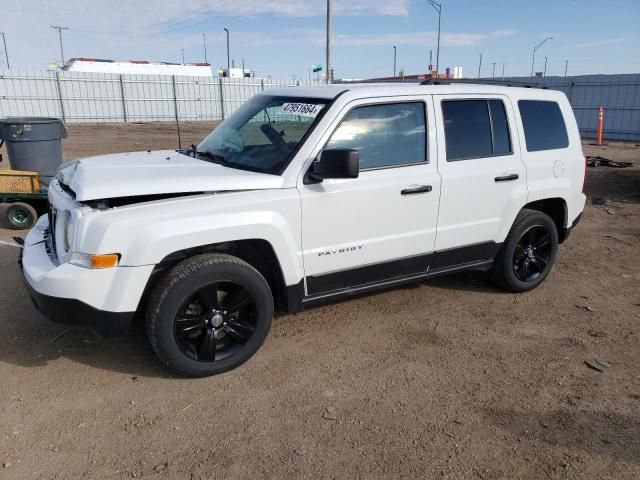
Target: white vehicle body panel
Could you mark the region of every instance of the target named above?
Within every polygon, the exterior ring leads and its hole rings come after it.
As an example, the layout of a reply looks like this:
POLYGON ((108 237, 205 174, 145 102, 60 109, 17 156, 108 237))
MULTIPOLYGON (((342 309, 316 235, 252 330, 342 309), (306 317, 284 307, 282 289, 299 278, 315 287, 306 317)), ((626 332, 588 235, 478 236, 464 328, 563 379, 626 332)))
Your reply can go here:
MULTIPOLYGON (((438 167, 443 181, 438 220, 438 230, 435 250, 443 250, 486 242, 502 242, 506 236, 504 226, 507 222, 510 227, 518 212, 527 201, 527 170, 521 159, 519 138, 512 134, 512 154, 463 160, 447 161, 444 127, 437 129, 438 148, 438 167), (496 182, 495 178, 512 174, 519 175, 517 180, 505 182, 496 182)), ((434 95, 435 113, 436 123, 440 126, 444 125, 441 105, 444 100, 477 100, 496 99, 504 102, 509 124, 513 125, 515 115, 508 97, 500 95, 480 94, 458 94, 454 95, 434 95)))
MULTIPOLYGON (((433 252, 435 239, 440 185, 440 176, 435 162, 385 168, 361 171, 357 179, 327 179, 321 183, 304 185, 304 173, 297 179, 301 197, 302 221, 302 242, 305 274, 309 276, 433 252), (403 196, 401 190, 423 185, 431 186, 433 191, 423 194, 403 196)), ((428 96, 398 96, 383 98, 363 98, 345 104, 319 139, 311 153, 311 159, 316 158, 346 114, 354 108, 373 103, 394 103, 411 101, 423 103, 429 112, 428 96)), ((434 148, 426 157, 435 158, 436 152, 434 148)), ((436 130, 428 130, 432 135, 436 130)))
POLYGON ((210 192, 228 190, 282 189, 283 183, 282 178, 278 176, 233 169, 182 154, 172 150, 114 154, 80 159, 60 171, 61 180, 73 190, 78 201, 135 196, 173 193, 210 192))
POLYGON ((303 274, 301 259, 299 258, 300 238, 299 196, 295 188, 202 195, 139 204, 115 209, 83 217, 78 228, 75 243, 85 253, 117 252, 122 255, 120 264, 126 266, 155 265, 172 253, 189 248, 236 240, 259 239, 270 243, 277 255, 286 281, 290 284, 298 282, 303 274), (122 238, 127 238, 127 249, 122 248, 122 238))

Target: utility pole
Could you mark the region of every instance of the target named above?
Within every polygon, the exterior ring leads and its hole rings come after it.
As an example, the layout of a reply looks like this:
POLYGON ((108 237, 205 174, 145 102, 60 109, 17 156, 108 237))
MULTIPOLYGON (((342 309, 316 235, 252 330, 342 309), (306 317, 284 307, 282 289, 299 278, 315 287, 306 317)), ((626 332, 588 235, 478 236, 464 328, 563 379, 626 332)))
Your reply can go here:
POLYGON ((496 62, 492 62, 493 67, 492 78, 495 78, 495 72, 496 62))
POLYGON ((397 49, 396 51, 396 46, 393 46, 394 53, 393 68, 393 77, 395 80, 396 76, 396 61, 397 57, 396 55, 397 49))
POLYGON ((568 67, 568 60, 565 60, 565 67, 564 76, 566 79, 568 67))
POLYGON ((440 48, 441 26, 441 18, 442 4, 438 3, 433 0, 427 0, 432 7, 437 11, 438 15, 438 33, 437 38, 436 61, 436 72, 439 76, 439 58, 440 48))
POLYGON ((224 29, 226 33, 226 40, 227 60, 227 75, 230 76, 230 57, 229 36, 229 32, 228 28, 225 27, 224 29))
POLYGON ((483 54, 481 53, 479 53, 479 62, 478 73, 478 77, 477 77, 479 80, 481 73, 482 60, 483 54))
POLYGON ((4 48, 5 57, 6 59, 7 69, 10 69, 10 65, 9 60, 8 53, 6 45, 6 40, 5 33, 1 32, 0 33, 2 35, 4 48))
POLYGON ((545 61, 543 74, 543 78, 546 77, 547 66, 548 58, 549 57, 545 56, 545 61))
POLYGON ((533 48, 532 60, 531 71, 531 77, 535 76, 534 75, 534 70, 535 56, 536 52, 543 44, 549 40, 551 40, 555 37, 547 37, 538 44, 533 48))
POLYGON ((61 68, 64 67, 65 63, 63 48, 62 33, 63 30, 69 30, 69 27, 55 26, 53 25, 49 26, 53 29, 58 30, 61 56, 61 61, 62 63, 61 68))
POLYGON ((182 65, 186 64, 185 63, 185 59, 184 48, 181 48, 182 60, 182 65))
POLYGON ((332 8, 332 0, 327 0, 326 28, 326 83, 329 84, 333 82, 332 73, 331 43, 332 31, 332 16, 331 12, 332 8))
POLYGON ((207 55, 206 36, 206 33, 202 33, 203 40, 204 54, 204 61, 207 65, 208 64, 207 55))

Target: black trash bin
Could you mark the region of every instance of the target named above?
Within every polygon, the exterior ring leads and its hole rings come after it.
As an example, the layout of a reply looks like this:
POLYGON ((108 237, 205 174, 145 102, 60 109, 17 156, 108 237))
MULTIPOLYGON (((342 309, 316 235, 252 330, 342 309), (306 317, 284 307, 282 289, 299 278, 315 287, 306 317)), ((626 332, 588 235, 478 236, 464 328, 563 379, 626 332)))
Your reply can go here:
POLYGON ((17 170, 34 171, 38 173, 41 190, 46 190, 51 179, 55 174, 62 161, 61 139, 68 136, 62 120, 56 118, 34 117, 12 117, 0 119, 0 142, 5 141, 11 168, 17 170))

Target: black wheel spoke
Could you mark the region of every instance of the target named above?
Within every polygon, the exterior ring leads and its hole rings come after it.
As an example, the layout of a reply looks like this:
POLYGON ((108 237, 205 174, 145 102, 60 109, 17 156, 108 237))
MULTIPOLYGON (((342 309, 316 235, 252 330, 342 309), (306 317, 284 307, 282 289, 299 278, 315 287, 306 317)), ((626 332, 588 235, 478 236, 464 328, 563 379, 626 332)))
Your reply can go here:
POLYGON ((547 265, 547 260, 546 260, 541 256, 537 254, 535 255, 534 256, 534 262, 538 268, 539 272, 542 273, 546 267, 547 265))
POLYGON ((251 298, 248 293, 244 288, 239 287, 234 291, 228 294, 226 298, 222 302, 225 309, 229 314, 237 311, 248 305, 251 301, 251 298))
POLYGON ((240 320, 228 319, 225 331, 236 341, 243 344, 247 341, 254 331, 254 328, 245 320, 240 320))
POLYGON ((198 359, 204 361, 215 361, 216 349, 216 340, 215 335, 213 329, 209 329, 200 346, 198 350, 198 359))
POLYGON ((186 316, 182 318, 176 319, 176 328, 183 333, 189 333, 205 325, 204 321, 204 317, 198 316, 186 316))
POLYGON ((207 311, 211 311, 219 305, 218 294, 218 284, 212 283, 201 288, 198 292, 198 296, 203 307, 207 311))
POLYGON ((529 262, 525 260, 524 260, 520 269, 518 270, 519 274, 519 278, 524 281, 526 281, 529 275, 529 262))
POLYGON ((534 241, 533 245, 535 249, 540 249, 544 247, 549 244, 551 238, 549 233, 545 232, 544 234, 539 237, 534 241))

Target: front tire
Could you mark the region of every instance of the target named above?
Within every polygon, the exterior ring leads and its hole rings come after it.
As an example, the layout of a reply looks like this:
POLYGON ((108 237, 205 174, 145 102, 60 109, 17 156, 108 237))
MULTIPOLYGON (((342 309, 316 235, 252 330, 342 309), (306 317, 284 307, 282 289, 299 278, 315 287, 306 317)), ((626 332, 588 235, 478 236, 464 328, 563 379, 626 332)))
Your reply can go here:
POLYGON ((523 209, 517 216, 507 237, 494 261, 491 273, 495 282, 506 289, 516 292, 522 292, 531 290, 543 282, 550 272, 556 257, 558 248, 558 233, 555 223, 547 214, 533 210, 523 209))
POLYGON ((204 377, 224 372, 237 367, 249 359, 261 346, 270 329, 274 310, 272 293, 264 277, 249 264, 238 258, 225 254, 206 254, 193 257, 182 262, 172 269, 155 287, 149 301, 147 312, 147 334, 152 347, 162 363, 178 374, 191 377, 204 377))

